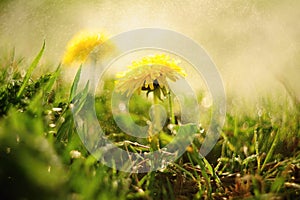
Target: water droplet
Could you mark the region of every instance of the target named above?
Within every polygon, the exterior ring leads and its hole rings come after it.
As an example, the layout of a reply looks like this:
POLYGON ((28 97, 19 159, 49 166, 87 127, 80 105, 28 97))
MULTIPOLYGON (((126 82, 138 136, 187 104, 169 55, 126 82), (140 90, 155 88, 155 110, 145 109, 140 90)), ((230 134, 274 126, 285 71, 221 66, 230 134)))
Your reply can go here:
POLYGON ((120 105, 118 106, 120 111, 125 111, 126 110, 126 106, 125 103, 121 102, 123 103, 118 104, 120 105))
POLYGON ((81 156, 81 152, 80 152, 76 150, 72 150, 71 152, 70 150, 70 154, 71 158, 80 158, 81 156))
POLYGON ((208 108, 212 105, 212 99, 208 97, 204 97, 201 103, 203 107, 208 108))
POLYGON ((20 141, 20 138, 17 134, 16 139, 17 143, 21 142, 20 141))
POLYGON ((261 117, 263 113, 262 109, 259 109, 257 114, 258 114, 259 117, 261 117))
POLYGON ((62 108, 52 108, 53 111, 57 112, 62 111, 62 108))
POLYGON ((53 124, 49 124, 49 127, 53 128, 57 126, 56 125, 52 123, 53 124))

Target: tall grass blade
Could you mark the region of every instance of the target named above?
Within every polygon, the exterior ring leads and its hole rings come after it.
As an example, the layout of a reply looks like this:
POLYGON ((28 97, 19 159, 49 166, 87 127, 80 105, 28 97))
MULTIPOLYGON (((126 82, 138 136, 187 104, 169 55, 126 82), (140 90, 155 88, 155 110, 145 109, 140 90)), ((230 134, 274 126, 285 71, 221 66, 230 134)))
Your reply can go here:
POLYGON ((71 102, 74 98, 76 94, 76 92, 80 78, 82 67, 82 66, 81 64, 75 76, 74 80, 72 84, 70 93, 69 102, 71 102))
POLYGON ((51 77, 48 82, 44 88, 44 92, 50 92, 58 77, 60 73, 60 69, 61 65, 59 64, 55 71, 51 76, 51 77))
POLYGON ((279 129, 276 133, 275 139, 274 140, 272 144, 270 149, 267 154, 263 164, 261 168, 261 170, 262 172, 264 168, 267 163, 268 161, 269 163, 269 161, 273 155, 275 149, 278 141, 279 139, 279 135, 280 135, 278 131, 279 131, 279 129))
POLYGON ((74 107, 73 114, 73 115, 77 115, 83 107, 86 101, 88 96, 89 86, 89 81, 88 81, 84 89, 74 97, 74 105, 77 105, 74 107))
POLYGON ((25 76, 22 84, 20 88, 20 89, 17 94, 17 98, 20 98, 21 97, 28 82, 30 78, 32 73, 37 66, 44 52, 45 48, 45 40, 43 44, 43 45, 40 51, 31 64, 28 69, 25 76))
POLYGON ((257 163, 257 169, 260 174, 260 168, 261 162, 259 154, 259 145, 257 133, 257 130, 255 130, 254 133, 255 150, 257 163))

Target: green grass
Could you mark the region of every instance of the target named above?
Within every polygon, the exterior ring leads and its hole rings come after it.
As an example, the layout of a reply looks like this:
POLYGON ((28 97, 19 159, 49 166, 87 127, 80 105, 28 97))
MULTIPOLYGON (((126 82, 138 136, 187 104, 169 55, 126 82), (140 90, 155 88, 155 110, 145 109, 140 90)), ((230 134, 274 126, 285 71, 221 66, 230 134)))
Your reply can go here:
MULTIPOLYGON (((204 131, 199 130, 193 143, 186 153, 163 170, 140 174, 128 173, 109 168, 98 161, 86 150, 75 130, 73 115, 70 107, 76 101, 83 106, 87 95, 88 84, 80 95, 75 94, 80 74, 79 70, 70 89, 60 79, 60 67, 48 73, 35 78, 31 76, 36 67, 43 67, 39 62, 45 48, 44 45, 30 66, 24 66, 23 59, 16 59, 13 54, 1 57, 0 91, 0 199, 7 199, 185 199, 273 199, 295 199, 300 196, 300 115, 298 104, 287 97, 285 101, 277 101, 273 98, 264 97, 259 103, 260 109, 248 108, 246 113, 236 108, 228 110, 225 124, 222 130, 221 136, 214 148, 206 158, 200 158, 196 150, 204 139, 206 124, 202 124, 204 131), (22 74, 22 69, 27 68, 27 73, 22 74), (74 152, 81 153, 76 156, 74 152)), ((113 86, 113 80, 105 80, 104 92, 96 96, 96 112, 101 126, 110 140, 118 143, 121 148, 133 151, 149 151, 147 140, 141 140, 125 134, 117 127, 110 112, 110 97, 109 92, 113 86)), ((148 112, 144 112, 152 105, 141 96, 135 95, 130 105, 132 116, 137 123, 144 124, 148 112)), ((164 132, 159 139, 160 145, 167 143, 172 137, 170 131, 165 127, 164 132)))

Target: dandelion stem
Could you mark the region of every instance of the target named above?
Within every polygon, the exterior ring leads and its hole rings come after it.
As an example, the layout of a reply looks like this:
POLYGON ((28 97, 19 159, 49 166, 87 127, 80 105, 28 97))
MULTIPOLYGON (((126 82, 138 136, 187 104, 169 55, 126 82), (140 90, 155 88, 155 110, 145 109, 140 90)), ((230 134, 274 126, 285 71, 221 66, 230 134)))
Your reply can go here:
MULTIPOLYGON (((151 135, 149 135, 151 148, 154 150, 158 150, 159 148, 159 146, 158 135, 154 135, 158 133, 161 128, 160 119, 160 112, 159 107, 155 106, 154 109, 154 116, 153 123, 152 127, 153 127, 151 135)), ((159 100, 159 98, 155 91, 153 93, 153 105, 154 105, 158 104, 159 100)))
MULTIPOLYGON (((154 124, 154 131, 157 132, 155 131, 160 130, 160 112, 158 107, 156 106, 155 106, 154 115, 154 120, 153 118, 154 124)), ((153 105, 156 105, 157 105, 159 101, 159 97, 157 96, 155 92, 153 94, 153 105)))
POLYGON ((173 100, 172 96, 171 91, 168 92, 169 104, 170 110, 171 124, 175 124, 175 117, 173 107, 173 100))

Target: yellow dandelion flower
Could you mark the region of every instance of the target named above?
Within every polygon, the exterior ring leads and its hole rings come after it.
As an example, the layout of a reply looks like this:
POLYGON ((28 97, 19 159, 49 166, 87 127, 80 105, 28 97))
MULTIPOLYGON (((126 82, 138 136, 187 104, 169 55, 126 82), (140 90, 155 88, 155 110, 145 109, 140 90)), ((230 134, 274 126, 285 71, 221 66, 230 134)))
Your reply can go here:
POLYGON ((179 60, 171 59, 170 56, 163 54, 159 54, 152 56, 147 56, 138 61, 132 62, 132 65, 128 66, 129 70, 117 74, 116 90, 121 93, 126 93, 129 97, 135 90, 139 89, 143 90, 147 90, 148 92, 153 91, 158 88, 164 91, 168 88, 167 78, 173 81, 177 80, 181 77, 185 77, 186 75, 185 71, 178 65, 180 62, 179 60))
POLYGON ((82 63, 86 61, 89 55, 97 46, 103 44, 106 40, 107 42, 108 38, 104 33, 100 32, 81 31, 77 34, 68 42, 63 58, 63 64, 68 65, 74 63, 72 62, 77 62, 82 63))

